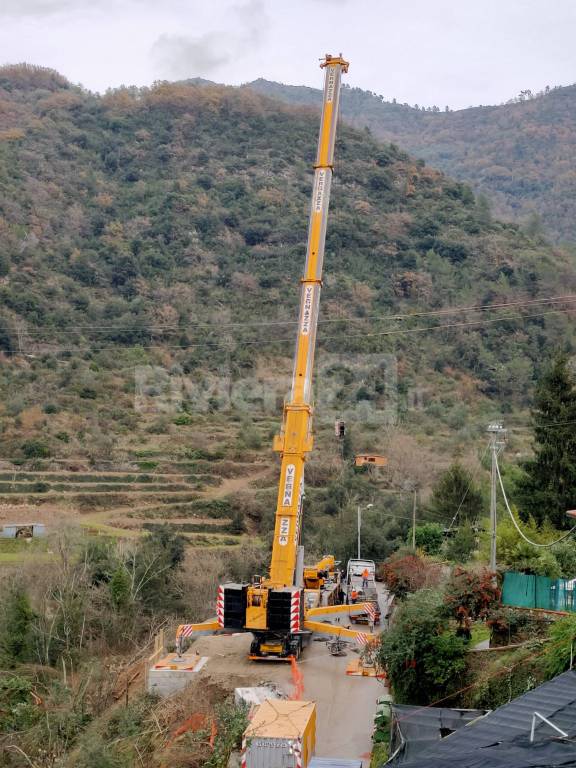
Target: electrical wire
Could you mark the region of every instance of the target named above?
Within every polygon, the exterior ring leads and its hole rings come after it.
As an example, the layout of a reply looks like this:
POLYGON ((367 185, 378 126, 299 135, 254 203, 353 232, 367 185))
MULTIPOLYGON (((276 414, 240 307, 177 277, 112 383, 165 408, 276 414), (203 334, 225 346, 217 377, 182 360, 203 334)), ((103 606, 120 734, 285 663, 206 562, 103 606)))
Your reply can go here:
MULTIPOLYGON (((344 336, 324 336, 319 338, 318 342, 335 341, 347 341, 351 339, 361 339, 421 333, 476 326, 485 326, 497 323, 522 321, 539 317, 573 311, 575 308, 554 309, 546 312, 523 315, 509 315, 492 319, 442 324, 435 326, 427 326, 408 329, 396 329, 379 332, 348 334, 344 336)), ((118 344, 111 346, 60 347, 57 351, 47 349, 37 354, 46 354, 51 352, 55 354, 64 353, 72 353, 129 350, 158 349, 178 349, 182 350, 204 348, 229 348, 233 341, 215 341, 209 342, 173 345, 161 344, 141 344, 125 346, 118 344)), ((293 341, 293 337, 284 337, 269 339, 255 339, 235 342, 235 347, 270 344, 289 343, 293 341)))
MULTIPOLYGON (((468 485, 460 503, 449 525, 448 532, 450 532, 458 516, 471 488, 477 477, 478 471, 477 467, 474 472, 471 476, 468 485)), ((487 445, 480 459, 480 467, 488 451, 489 446, 487 445)))
MULTIPOLYGON (((361 317, 344 316, 339 318, 318 319, 319 324, 350 322, 381 321, 398 321, 421 317, 429 317, 451 315, 468 312, 480 311, 484 312, 503 308, 552 304, 560 302, 576 302, 575 294, 538 299, 496 303, 483 305, 475 305, 401 314, 381 315, 369 315, 361 317)), ((46 329, 53 330, 59 333, 75 333, 83 330, 103 332, 118 330, 124 331, 137 330, 145 330, 159 332, 181 332, 194 328, 211 328, 218 330, 225 328, 250 327, 265 327, 298 325, 298 320, 272 320, 245 322, 213 323, 193 323, 184 326, 177 324, 153 325, 95 325, 89 324, 68 326, 62 329, 55 329, 50 326, 37 327, 25 331, 26 335, 37 334, 46 329)))
POLYGON ((506 508, 516 529, 522 538, 528 543, 538 548, 549 548, 554 546, 569 537, 576 529, 576 525, 571 528, 567 533, 556 540, 554 542, 543 544, 535 542, 525 535, 518 524, 508 502, 501 475, 497 455, 495 461, 496 468, 500 486, 505 503, 506 508))

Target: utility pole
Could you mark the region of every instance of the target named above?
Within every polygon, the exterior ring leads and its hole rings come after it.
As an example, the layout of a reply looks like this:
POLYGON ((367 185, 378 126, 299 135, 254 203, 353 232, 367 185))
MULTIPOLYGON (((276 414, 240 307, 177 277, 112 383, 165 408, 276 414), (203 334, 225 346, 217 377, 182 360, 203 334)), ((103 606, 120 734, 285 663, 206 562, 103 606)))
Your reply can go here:
POLYGON ((499 452, 504 448, 506 437, 506 431, 501 422, 492 422, 487 428, 490 438, 491 462, 491 482, 490 505, 490 570, 496 574, 497 560, 496 555, 497 533, 497 484, 498 480, 497 467, 497 457, 499 452))
POLYGON ((416 524, 417 502, 418 486, 414 483, 413 492, 413 498, 412 521, 412 547, 415 551, 416 547, 416 524))
POLYGON ((357 512, 357 558, 360 559, 361 557, 361 507, 362 506, 358 505, 357 512))
MULTIPOLYGON (((357 558, 361 560, 361 516, 362 508, 360 503, 357 508, 357 558)), ((365 509, 369 509, 373 507, 372 503, 366 505, 365 509)))

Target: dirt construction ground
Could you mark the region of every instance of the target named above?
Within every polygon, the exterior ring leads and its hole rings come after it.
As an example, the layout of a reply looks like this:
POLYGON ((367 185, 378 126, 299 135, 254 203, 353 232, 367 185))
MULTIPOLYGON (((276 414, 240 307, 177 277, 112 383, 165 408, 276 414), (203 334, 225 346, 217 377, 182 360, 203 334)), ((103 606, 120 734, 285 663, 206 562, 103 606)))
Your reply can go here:
MULTIPOLYGON (((386 692, 384 685, 375 678, 348 676, 345 671, 349 661, 358 657, 355 644, 350 644, 345 657, 334 657, 329 654, 325 642, 313 640, 304 650, 298 665, 304 684, 304 699, 317 702, 317 726, 316 755, 322 757, 361 758, 367 767, 369 760, 372 729, 377 699, 386 692)), ((250 633, 229 636, 206 636, 198 639, 192 648, 202 656, 209 656, 209 661, 199 674, 199 691, 204 682, 231 691, 236 687, 246 687, 271 683, 289 697, 295 690, 290 663, 283 662, 254 662, 247 659, 251 638, 250 633)), ((382 609, 387 605, 387 595, 380 589, 380 600, 382 609)))

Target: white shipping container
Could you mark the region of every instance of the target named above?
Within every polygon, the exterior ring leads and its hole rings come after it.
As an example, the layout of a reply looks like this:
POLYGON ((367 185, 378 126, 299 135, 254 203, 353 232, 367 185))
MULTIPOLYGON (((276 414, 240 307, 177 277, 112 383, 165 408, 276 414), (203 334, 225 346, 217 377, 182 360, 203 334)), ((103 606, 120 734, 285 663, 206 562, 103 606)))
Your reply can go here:
POLYGON ((298 768, 303 765, 299 754, 300 750, 297 741, 276 738, 274 739, 253 739, 248 748, 246 754, 246 764, 247 768, 298 768))

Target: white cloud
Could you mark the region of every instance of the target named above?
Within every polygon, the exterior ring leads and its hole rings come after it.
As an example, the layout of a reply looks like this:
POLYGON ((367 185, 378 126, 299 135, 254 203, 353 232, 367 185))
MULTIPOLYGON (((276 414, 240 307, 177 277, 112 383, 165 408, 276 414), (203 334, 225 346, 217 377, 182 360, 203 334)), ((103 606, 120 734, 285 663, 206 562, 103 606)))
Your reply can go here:
POLYGON ((151 50, 152 57, 156 66, 164 77, 179 79, 203 75, 211 75, 230 60, 230 56, 227 52, 222 35, 217 33, 209 33, 198 37, 189 37, 173 34, 163 34, 155 42, 151 50))
POLYGON ((159 36, 151 48, 151 54, 154 64, 164 77, 180 79, 198 76, 208 76, 217 73, 222 67, 251 54, 264 43, 265 33, 269 23, 263 0, 250 0, 245 3, 239 3, 228 7, 222 17, 224 24, 218 29, 196 36, 166 33, 159 36))
POLYGON ((3 0, 0 4, 0 17, 21 17, 26 16, 35 17, 48 16, 65 12, 78 11, 86 10, 90 7, 102 5, 108 2, 108 4, 114 4, 115 0, 94 0, 88 5, 85 0, 3 0))

